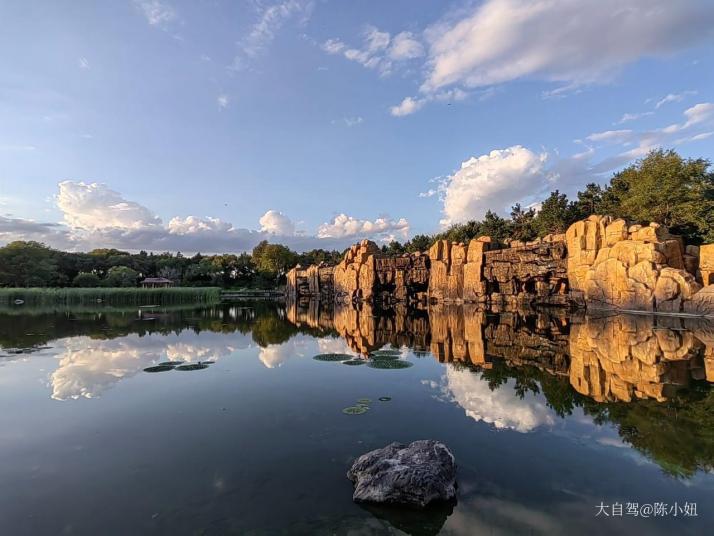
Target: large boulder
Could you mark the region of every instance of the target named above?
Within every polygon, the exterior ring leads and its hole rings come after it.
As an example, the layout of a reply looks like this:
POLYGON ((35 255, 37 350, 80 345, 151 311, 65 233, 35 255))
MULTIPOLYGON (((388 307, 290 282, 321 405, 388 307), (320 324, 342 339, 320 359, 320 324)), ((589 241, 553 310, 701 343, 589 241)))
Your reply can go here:
POLYGON ((360 502, 401 505, 422 508, 434 502, 453 500, 456 495, 456 466, 454 456, 443 443, 433 440, 420 440, 407 445, 394 442, 383 448, 371 451, 359 457, 348 471, 347 476, 355 485, 353 500, 360 502))

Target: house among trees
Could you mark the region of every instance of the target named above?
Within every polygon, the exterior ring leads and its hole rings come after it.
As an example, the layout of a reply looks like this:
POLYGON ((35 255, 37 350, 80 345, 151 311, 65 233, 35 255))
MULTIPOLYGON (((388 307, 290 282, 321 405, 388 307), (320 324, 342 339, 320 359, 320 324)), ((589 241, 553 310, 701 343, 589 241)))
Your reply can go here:
POLYGON ((150 277, 145 279, 141 281, 142 288, 162 288, 169 287, 173 286, 173 282, 169 279, 161 277, 150 277))

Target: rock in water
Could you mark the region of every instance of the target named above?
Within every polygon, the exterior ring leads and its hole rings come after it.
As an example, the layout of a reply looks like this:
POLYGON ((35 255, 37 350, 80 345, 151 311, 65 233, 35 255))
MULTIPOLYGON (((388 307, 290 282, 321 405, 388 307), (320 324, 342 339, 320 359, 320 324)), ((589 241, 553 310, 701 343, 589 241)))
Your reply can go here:
POLYGON ((359 457, 348 471, 347 476, 355 485, 353 500, 360 502, 407 505, 420 508, 436 501, 448 501, 454 499, 456 494, 456 466, 454 456, 443 443, 433 440, 419 440, 407 445, 394 442, 383 448, 371 451, 359 457))

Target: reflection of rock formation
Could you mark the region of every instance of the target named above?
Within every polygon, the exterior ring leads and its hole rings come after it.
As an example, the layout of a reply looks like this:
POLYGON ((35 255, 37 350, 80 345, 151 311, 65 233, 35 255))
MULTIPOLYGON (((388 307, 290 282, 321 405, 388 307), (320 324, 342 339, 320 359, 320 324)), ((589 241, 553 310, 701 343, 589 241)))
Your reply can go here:
POLYGON ((705 360, 705 346, 697 336, 697 331, 688 331, 678 327, 653 326, 650 317, 616 316, 601 318, 587 318, 581 323, 571 325, 570 348, 571 361, 570 376, 571 383, 577 391, 598 401, 629 401, 635 398, 652 398, 662 401, 673 395, 678 388, 688 386, 692 379, 712 379, 711 361, 705 360))
POLYGON ((227 335, 205 332, 200 335, 189 331, 184 331, 177 335, 140 337, 135 335, 109 340, 99 340, 86 337, 74 337, 60 342, 65 349, 59 356, 59 367, 51 374, 52 398, 59 400, 86 398, 94 398, 123 379, 135 375, 147 367, 166 360, 199 361, 213 360, 232 353, 238 348, 247 347, 251 339, 238 333, 227 335))
POLYGON ((301 322, 335 330, 353 351, 365 354, 384 345, 406 346, 419 351, 429 350, 440 362, 457 362, 488 369, 499 358, 510 366, 534 366, 551 374, 569 378, 576 391, 599 401, 627 401, 637 398, 667 399, 694 380, 714 381, 714 323, 702 320, 661 317, 637 316, 617 315, 597 318, 589 316, 572 320, 562 311, 488 313, 473 305, 432 305, 425 311, 412 311, 398 307, 386 314, 364 303, 359 307, 337 306, 331 318, 314 304, 300 311, 288 311, 288 318, 300 318, 301 322))

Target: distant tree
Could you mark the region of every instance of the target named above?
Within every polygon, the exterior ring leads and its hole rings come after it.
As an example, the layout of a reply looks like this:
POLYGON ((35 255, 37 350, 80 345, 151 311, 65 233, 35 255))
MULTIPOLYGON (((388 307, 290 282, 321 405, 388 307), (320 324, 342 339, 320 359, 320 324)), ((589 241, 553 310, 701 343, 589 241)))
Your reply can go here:
POLYGON ((75 287, 89 288, 94 287, 98 287, 102 286, 102 282, 99 276, 93 273, 89 272, 80 272, 72 281, 72 285, 75 287))
POLYGON ((484 219, 481 223, 480 229, 476 236, 470 238, 475 238, 480 235, 489 236, 497 243, 503 243, 510 235, 510 222, 504 218, 498 216, 495 212, 488 210, 485 215, 484 219))
POLYGON ((416 235, 405 244, 405 250, 411 253, 418 252, 426 252, 430 248, 434 241, 434 238, 428 235, 419 234, 421 235, 416 235))
POLYGON ((52 286, 57 281, 58 269, 55 252, 43 244, 33 241, 16 241, 8 244, 0 249, 0 286, 11 287, 39 287, 52 286))
POLYGON ((574 207, 568 200, 567 195, 555 190, 542 204, 541 208, 534 219, 534 226, 539 237, 552 233, 563 233, 577 218, 574 207))
POLYGON ((131 268, 124 266, 117 266, 109 269, 105 278, 104 284, 109 287, 135 287, 137 284, 139 273, 131 268))
POLYGON ((534 226, 534 219, 537 212, 532 208, 525 210, 518 203, 512 207, 511 214, 510 237, 516 240, 525 241, 533 240, 536 236, 536 230, 534 226))
POLYGON ((594 214, 601 214, 604 207, 604 191, 602 187, 595 183, 590 183, 586 185, 585 190, 577 192, 577 200, 574 204, 575 215, 580 219, 582 219, 594 214))
POLYGON ((278 279, 282 278, 289 269, 297 263, 297 254, 285 246, 278 244, 271 244, 264 240, 254 248, 252 257, 258 271, 262 272, 270 277, 278 279))
POLYGON ((406 252, 405 247, 399 242, 395 240, 391 240, 388 245, 383 245, 381 249, 384 254, 392 256, 396 256, 401 255, 406 252))

